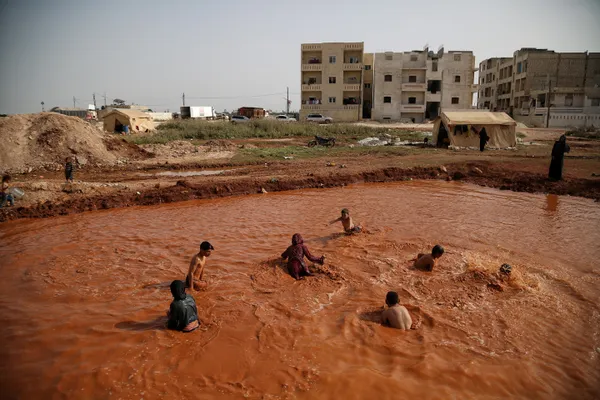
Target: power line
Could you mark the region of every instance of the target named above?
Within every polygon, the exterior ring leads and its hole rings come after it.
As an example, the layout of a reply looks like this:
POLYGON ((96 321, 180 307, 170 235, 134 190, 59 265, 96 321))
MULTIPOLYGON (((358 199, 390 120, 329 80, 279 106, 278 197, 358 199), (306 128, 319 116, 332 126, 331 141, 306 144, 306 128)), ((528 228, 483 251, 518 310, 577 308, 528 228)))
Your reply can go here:
POLYGON ((187 99, 230 99, 249 98, 266 97, 275 96, 286 95, 286 93, 284 92, 280 92, 278 93, 262 94, 258 95, 236 96, 226 96, 204 97, 200 97, 186 96, 187 99))

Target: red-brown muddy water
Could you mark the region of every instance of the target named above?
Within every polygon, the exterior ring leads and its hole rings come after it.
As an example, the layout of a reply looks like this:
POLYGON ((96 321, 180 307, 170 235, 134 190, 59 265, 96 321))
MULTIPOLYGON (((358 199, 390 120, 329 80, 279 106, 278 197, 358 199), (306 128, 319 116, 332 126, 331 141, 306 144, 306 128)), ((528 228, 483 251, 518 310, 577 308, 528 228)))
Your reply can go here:
POLYGON ((300 191, 115 210, 41 220, 19 221, 0 225, 0 360, 0 387, 3 399, 137 399, 296 398, 365 399, 369 398, 482 399, 510 398, 589 399, 600 397, 600 268, 596 262, 600 247, 600 205, 585 199, 506 192, 462 184, 431 181, 351 186, 346 188, 300 191), (210 240, 216 248, 206 267, 209 290, 195 293, 203 329, 187 334, 164 330, 165 313, 170 302, 169 282, 183 278, 190 259, 202 240, 210 240), (316 276, 296 283, 275 260, 299 231, 314 254, 327 256, 325 267, 316 276), (403 333, 380 325, 378 319, 387 290, 396 290, 421 328, 403 333), (443 244, 447 251, 433 274, 410 269, 410 258, 437 243, 443 244), (339 235, 340 226, 326 226, 346 206, 356 220, 371 232, 351 237, 339 235), (505 261, 513 266, 513 276, 502 292, 488 286, 493 272, 505 261))

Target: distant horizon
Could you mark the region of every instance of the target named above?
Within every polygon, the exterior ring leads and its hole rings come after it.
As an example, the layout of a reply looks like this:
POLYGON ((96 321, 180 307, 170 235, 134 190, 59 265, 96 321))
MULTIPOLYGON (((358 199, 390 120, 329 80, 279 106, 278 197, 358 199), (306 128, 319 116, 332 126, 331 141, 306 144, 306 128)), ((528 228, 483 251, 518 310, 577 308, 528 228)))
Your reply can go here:
POLYGON ((101 4, 71 0, 60 0, 53 3, 39 0, 0 0, 0 114, 40 112, 42 100, 46 110, 56 107, 73 107, 73 96, 77 107, 86 108, 95 92, 98 107, 104 105, 103 94, 107 94, 107 104, 118 98, 160 111, 180 111, 182 93, 186 93, 186 105, 211 106, 220 111, 231 111, 243 106, 254 106, 277 110, 285 109, 286 86, 290 89, 291 109, 298 111, 300 103, 300 47, 302 43, 341 42, 365 42, 365 53, 400 52, 422 49, 427 43, 433 52, 443 45, 446 51, 472 51, 476 58, 476 67, 483 59, 509 57, 520 48, 537 48, 563 52, 600 52, 600 2, 593 0, 532 0, 525 2, 508 0, 498 7, 494 4, 484 5, 472 0, 450 2, 433 0, 427 4, 427 10, 414 1, 380 0, 367 4, 357 0, 306 1, 300 4, 285 4, 272 0, 257 0, 250 6, 241 0, 164 2, 132 0, 125 3, 109 0, 101 4))

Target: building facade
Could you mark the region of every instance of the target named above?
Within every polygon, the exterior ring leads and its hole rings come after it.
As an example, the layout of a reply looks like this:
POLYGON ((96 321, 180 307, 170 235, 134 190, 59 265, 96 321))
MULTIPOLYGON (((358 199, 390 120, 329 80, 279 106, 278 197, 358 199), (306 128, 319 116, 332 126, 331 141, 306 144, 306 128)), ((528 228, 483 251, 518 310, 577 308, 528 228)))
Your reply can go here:
POLYGON ((468 109, 472 107, 473 93, 478 90, 474 83, 475 61, 473 53, 469 51, 458 51, 444 52, 443 48, 436 53, 425 49, 420 51, 374 53, 373 58, 373 68, 372 118, 381 121, 392 121, 421 122, 427 119, 431 120, 437 117, 442 110, 455 109, 468 109))
POLYGON ((600 103, 600 53, 558 53, 545 49, 523 48, 514 52, 512 58, 494 58, 482 61, 480 65, 480 88, 478 94, 478 108, 508 112, 516 120, 533 125, 558 127, 592 125, 599 125, 600 103))
POLYGON ((301 45, 301 98, 300 119, 305 120, 308 114, 317 113, 333 118, 337 122, 349 122, 361 120, 363 112, 363 92, 364 82, 363 77, 364 43, 360 42, 350 43, 317 43, 301 45))

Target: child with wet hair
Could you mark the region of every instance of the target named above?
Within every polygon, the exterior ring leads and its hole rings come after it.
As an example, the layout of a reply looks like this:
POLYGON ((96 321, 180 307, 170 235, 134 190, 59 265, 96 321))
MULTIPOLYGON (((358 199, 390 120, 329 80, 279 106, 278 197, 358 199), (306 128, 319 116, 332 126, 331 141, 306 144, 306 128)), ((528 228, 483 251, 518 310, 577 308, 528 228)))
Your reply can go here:
POLYGON ((347 234, 351 234, 358 233, 362 232, 362 227, 358 225, 354 225, 353 221, 348 209, 346 208, 341 210, 341 217, 338 218, 330 222, 329 225, 339 222, 341 222, 343 226, 344 232, 347 234))
POLYGON ((437 261, 445 252, 444 248, 440 245, 435 245, 432 250, 431 254, 424 254, 422 253, 418 254, 414 264, 414 267, 417 269, 426 271, 431 272, 436 265, 437 261))
POLYGON ((394 291, 389 291, 386 296, 386 304, 388 308, 384 310, 381 316, 382 325, 383 324, 397 329, 408 330, 414 326, 410 315, 407 309, 403 306, 399 304, 399 297, 398 293, 394 291))

